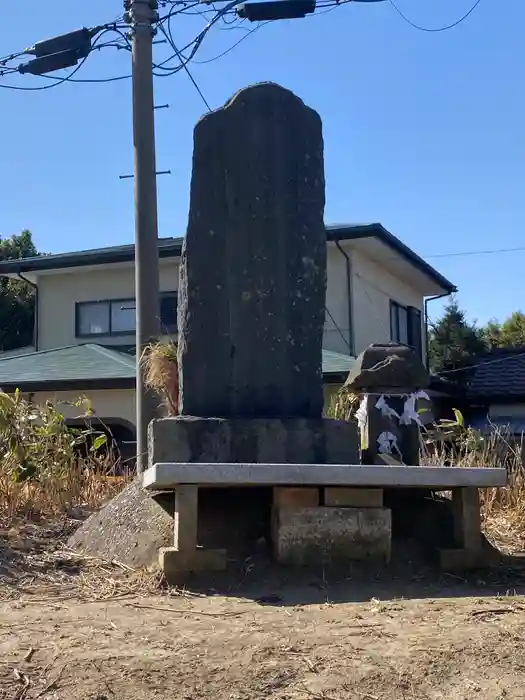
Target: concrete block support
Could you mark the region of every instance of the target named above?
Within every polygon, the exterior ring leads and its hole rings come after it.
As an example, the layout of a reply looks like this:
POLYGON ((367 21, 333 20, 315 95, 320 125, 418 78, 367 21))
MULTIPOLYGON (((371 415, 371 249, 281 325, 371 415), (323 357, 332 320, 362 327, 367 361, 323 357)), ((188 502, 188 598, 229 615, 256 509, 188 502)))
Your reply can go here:
POLYGON ((381 508, 383 505, 383 489, 332 487, 324 488, 324 506, 335 506, 365 508, 381 508))
POLYGON ((273 540, 275 556, 280 563, 296 566, 315 565, 326 565, 355 560, 373 559, 385 561, 390 560, 391 544, 391 511, 385 508, 295 507, 283 507, 273 514, 273 540))
POLYGON ((197 547, 198 509, 198 488, 195 486, 179 486, 175 492, 174 527, 174 545, 177 550, 192 551, 197 547))
POLYGON ((483 541, 481 529, 481 516, 480 511, 479 488, 459 488, 452 491, 453 504, 454 532, 457 549, 440 550, 440 563, 442 568, 448 570, 463 570, 479 568, 494 563, 494 556, 483 547, 483 541))
POLYGON ((226 566, 226 552, 222 550, 208 550, 198 547, 197 537, 198 527, 198 487, 191 485, 181 485, 175 490, 174 521, 174 547, 159 549, 159 564, 168 583, 175 584, 181 582, 186 575, 193 572, 223 570, 226 566))
POLYGON ((199 548, 189 551, 182 551, 175 548, 161 548, 159 551, 159 564, 168 584, 175 585, 182 582, 188 575, 193 573, 225 570, 227 562, 226 551, 221 549, 205 549, 199 548))
POLYGON ((463 488, 453 490, 452 495, 453 499, 454 525, 455 537, 457 545, 470 551, 481 551, 482 547, 481 521, 479 491, 477 488, 463 488))
POLYGON ((273 505, 278 508, 283 507, 315 507, 319 505, 319 488, 285 487, 275 487, 273 490, 273 505))

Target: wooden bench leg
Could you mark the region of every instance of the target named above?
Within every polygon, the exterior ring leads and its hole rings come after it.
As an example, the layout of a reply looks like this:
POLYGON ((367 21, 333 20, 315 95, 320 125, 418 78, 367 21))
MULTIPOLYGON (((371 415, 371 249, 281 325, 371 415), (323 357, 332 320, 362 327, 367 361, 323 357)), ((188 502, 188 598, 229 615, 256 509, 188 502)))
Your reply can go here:
POLYGON ((467 569, 482 566, 485 562, 481 524, 479 492, 478 488, 472 487, 454 489, 452 492, 454 528, 454 535, 457 549, 441 550, 441 568, 450 569, 467 569))
POLYGON ((180 582, 190 573, 200 571, 214 571, 226 569, 226 551, 221 549, 205 549, 198 547, 198 487, 191 485, 178 486, 175 492, 174 523, 174 547, 161 548, 159 554, 159 564, 168 583, 176 584, 180 582))

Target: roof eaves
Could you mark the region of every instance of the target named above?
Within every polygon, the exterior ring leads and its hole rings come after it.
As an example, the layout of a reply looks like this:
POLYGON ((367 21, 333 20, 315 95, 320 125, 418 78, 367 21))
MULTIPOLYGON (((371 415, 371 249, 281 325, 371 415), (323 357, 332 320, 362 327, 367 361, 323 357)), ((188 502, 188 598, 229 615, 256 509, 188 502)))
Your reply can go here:
MULTIPOLYGON (((0 276, 5 275, 55 270, 93 265, 113 264, 133 261, 135 257, 135 248, 133 244, 120 246, 68 253, 54 254, 0 262, 0 276)), ((449 293, 455 292, 458 288, 378 222, 368 224, 339 224, 326 226, 328 241, 341 241, 375 237, 381 241, 449 293)), ((168 238, 159 240, 159 258, 179 256, 182 251, 183 238, 168 238)))
POLYGON ((382 226, 380 223, 369 223, 371 224, 349 225, 330 225, 326 227, 327 230, 328 240, 333 241, 358 240, 358 239, 375 237, 385 244, 446 291, 451 294, 457 291, 457 287, 453 284, 434 268, 399 239, 382 226))
POLYGON ((51 392, 58 391, 75 391, 84 392, 92 390, 102 390, 131 389, 135 388, 136 381, 135 377, 123 377, 105 378, 81 379, 37 380, 33 379, 19 382, 12 380, 1 383, 0 390, 8 393, 16 391, 17 389, 27 394, 47 391, 51 392))
MULTIPOLYGON (((17 274, 31 272, 47 271, 96 265, 111 264, 126 262, 133 262, 135 257, 135 246, 131 244, 121 246, 67 253, 44 255, 0 262, 0 275, 17 274)), ((181 255, 183 238, 173 238, 159 240, 159 257, 163 258, 181 255)))

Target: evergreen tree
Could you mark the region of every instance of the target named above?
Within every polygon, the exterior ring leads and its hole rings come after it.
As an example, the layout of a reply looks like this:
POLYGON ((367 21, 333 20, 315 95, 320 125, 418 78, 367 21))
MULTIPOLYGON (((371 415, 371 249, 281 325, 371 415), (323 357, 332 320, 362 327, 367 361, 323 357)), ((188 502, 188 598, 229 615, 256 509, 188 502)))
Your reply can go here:
POLYGON ((496 321, 490 321, 484 329, 485 334, 491 347, 521 347, 525 346, 525 314, 519 310, 512 313, 504 322, 500 324, 496 321))
MULTIPOLYGON (((0 351, 5 351, 33 344, 35 296, 33 287, 24 281, 7 278, 0 278, 0 351)), ((25 229, 21 234, 4 239, 0 238, 0 260, 11 260, 35 256, 38 254, 33 242, 31 233, 25 229)))
POLYGON ((439 372, 462 369, 471 366, 479 356, 487 351, 487 343, 484 330, 477 327, 475 323, 468 322, 464 311, 460 309, 456 299, 454 299, 445 307, 443 315, 430 329, 429 346, 429 353, 430 365, 433 371, 439 372))

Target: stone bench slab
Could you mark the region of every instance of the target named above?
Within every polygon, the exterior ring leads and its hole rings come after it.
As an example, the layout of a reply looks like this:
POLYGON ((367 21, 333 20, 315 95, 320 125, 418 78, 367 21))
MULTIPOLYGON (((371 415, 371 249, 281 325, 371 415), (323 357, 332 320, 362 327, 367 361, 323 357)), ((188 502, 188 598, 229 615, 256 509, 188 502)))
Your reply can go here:
POLYGON ((429 466, 398 466, 318 464, 270 464, 236 463, 166 463, 154 464, 143 473, 143 488, 154 490, 172 490, 181 485, 195 485, 204 487, 223 486, 237 487, 246 486, 309 486, 390 487, 423 488, 439 490, 474 487, 479 488, 505 486, 507 481, 506 469, 500 468, 473 468, 429 466))

